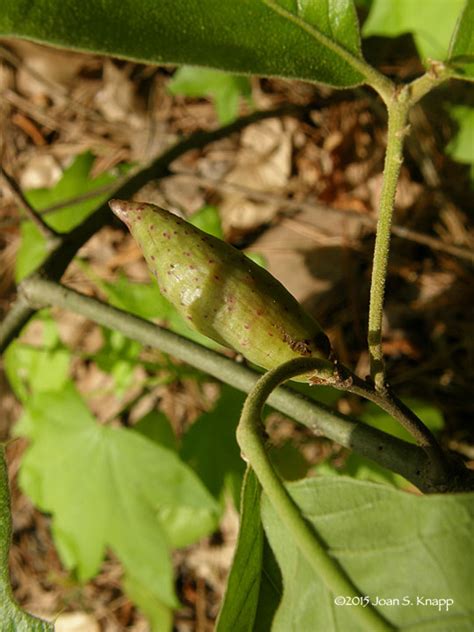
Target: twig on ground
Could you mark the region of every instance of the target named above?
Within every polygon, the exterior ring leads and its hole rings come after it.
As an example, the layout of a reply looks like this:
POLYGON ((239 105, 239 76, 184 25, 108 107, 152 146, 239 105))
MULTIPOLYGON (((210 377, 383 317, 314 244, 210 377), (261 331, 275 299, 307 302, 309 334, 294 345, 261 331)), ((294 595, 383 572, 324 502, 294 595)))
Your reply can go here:
POLYGON ((8 185, 15 198, 24 210, 28 217, 37 227, 41 233, 49 243, 50 247, 53 246, 58 245, 61 239, 59 234, 44 221, 40 215, 27 200, 15 179, 0 166, 0 173, 8 185))

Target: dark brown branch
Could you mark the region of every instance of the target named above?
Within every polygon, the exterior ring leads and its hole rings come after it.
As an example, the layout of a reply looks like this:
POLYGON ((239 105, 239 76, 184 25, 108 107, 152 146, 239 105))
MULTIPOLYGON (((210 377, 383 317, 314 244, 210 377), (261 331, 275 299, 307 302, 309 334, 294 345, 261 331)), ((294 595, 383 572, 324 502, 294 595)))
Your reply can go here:
POLYGON ((39 213, 33 208, 24 195, 20 187, 16 181, 11 175, 7 173, 3 167, 0 167, 0 173, 3 177, 18 203, 24 210, 29 219, 35 224, 45 239, 49 242, 50 248, 52 248, 60 242, 60 235, 44 221, 39 213))
MULTIPOLYGON (((184 176, 204 186, 218 189, 223 191, 238 192, 251 198, 277 204, 282 207, 299 211, 305 209, 311 211, 317 209, 329 214, 334 214, 357 218, 363 225, 375 229, 376 225, 376 218, 371 215, 352 210, 328 206, 317 202, 296 201, 276 194, 251 188, 237 183, 229 182, 223 179, 199 175, 189 171, 173 171, 168 177, 184 176)), ((447 243, 436 237, 392 223, 391 232, 396 236, 428 247, 435 251, 443 252, 455 257, 474 263, 474 253, 468 248, 447 243)), ((109 183, 90 191, 51 205, 37 212, 43 217, 48 214, 66 207, 78 205, 82 202, 106 193, 112 193, 116 187, 116 183, 109 183)), ((16 220, 6 219, 0 223, 0 228, 14 224, 16 220)))

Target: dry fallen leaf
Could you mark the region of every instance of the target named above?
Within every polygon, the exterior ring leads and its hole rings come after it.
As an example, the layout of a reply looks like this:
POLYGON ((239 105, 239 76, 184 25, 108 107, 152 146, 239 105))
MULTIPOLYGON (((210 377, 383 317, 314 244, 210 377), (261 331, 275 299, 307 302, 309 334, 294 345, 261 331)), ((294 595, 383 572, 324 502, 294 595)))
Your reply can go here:
MULTIPOLYGON (((294 128, 294 121, 284 123, 276 119, 271 119, 248 127, 241 135, 241 147, 237 153, 235 165, 225 178, 226 182, 244 186, 259 191, 269 191, 273 193, 283 190, 291 175, 292 136, 294 128)), ((237 192, 224 195, 220 208, 222 220, 225 231, 235 228, 242 230, 251 230, 271 220, 276 214, 278 207, 274 202, 256 202, 248 199, 246 195, 237 192)))
POLYGON ((72 613, 68 613, 60 614, 55 621, 55 632, 100 632, 100 627, 98 623, 92 615, 82 612, 74 612, 72 613))

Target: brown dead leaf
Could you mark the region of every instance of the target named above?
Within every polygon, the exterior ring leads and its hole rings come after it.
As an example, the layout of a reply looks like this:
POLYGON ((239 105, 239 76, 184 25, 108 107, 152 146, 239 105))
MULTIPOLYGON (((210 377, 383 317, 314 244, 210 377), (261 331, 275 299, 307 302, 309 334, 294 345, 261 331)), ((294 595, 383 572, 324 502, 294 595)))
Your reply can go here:
POLYGON ((279 225, 270 228, 252 245, 252 250, 265 256, 269 271, 284 284, 295 297, 301 302, 325 292, 335 283, 341 280, 343 272, 341 248, 348 239, 353 239, 359 234, 361 226, 358 217, 352 215, 347 217, 333 212, 329 209, 324 211, 318 206, 312 211, 302 211, 290 220, 284 220, 279 225))
MULTIPOLYGON (((294 128, 294 122, 286 123, 273 118, 248 127, 241 135, 241 147, 236 156, 236 164, 227 175, 226 181, 231 183, 238 184, 260 191, 267 191, 278 192, 286 186, 291 173, 292 135, 294 128)), ((241 230, 250 230, 271 220, 275 215, 279 206, 271 202, 255 202, 250 200, 244 195, 237 193, 229 193, 224 196, 220 208, 224 229, 229 232, 231 228, 237 228, 241 230)))
POLYGON ((17 87, 22 94, 32 97, 40 104, 45 97, 62 100, 66 97, 66 89, 71 86, 81 68, 84 64, 86 57, 77 53, 49 48, 45 46, 23 40, 8 41, 8 45, 23 62, 18 68, 17 77, 17 87))
POLYGON ((56 632, 100 632, 100 627, 98 621, 91 615, 84 612, 72 612, 70 613, 65 613, 61 614, 55 619, 54 626, 56 632))
POLYGON ((143 117, 140 113, 141 109, 140 104, 136 97, 136 86, 130 79, 130 68, 127 64, 124 68, 119 68, 111 60, 105 59, 103 69, 103 81, 101 86, 95 97, 95 104, 106 120, 113 122, 126 122, 127 127, 134 129, 139 128, 143 125, 143 117))
MULTIPOLYGON (((419 184, 410 179, 406 171, 402 170, 396 193, 395 204, 396 208, 400 210, 404 210, 412 207, 423 191, 423 187, 419 184)), ((383 173, 378 173, 371 177, 364 183, 352 191, 353 196, 361 199, 367 202, 370 208, 377 210, 379 206, 381 192, 383 180, 383 173)))
POLYGON ((62 175, 62 171, 61 166, 53 156, 47 153, 34 155, 26 162, 20 176, 20 185, 24 190, 39 188, 52 188, 58 182, 62 175))

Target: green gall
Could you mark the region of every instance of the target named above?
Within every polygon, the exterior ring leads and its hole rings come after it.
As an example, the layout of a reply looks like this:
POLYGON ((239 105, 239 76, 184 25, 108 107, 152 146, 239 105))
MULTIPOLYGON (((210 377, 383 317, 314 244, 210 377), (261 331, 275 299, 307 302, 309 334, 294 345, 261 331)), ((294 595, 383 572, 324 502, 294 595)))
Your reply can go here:
POLYGON ((151 204, 112 200, 109 204, 115 215, 125 223, 140 247, 162 293, 196 330, 214 340, 241 353, 249 361, 266 369, 271 369, 293 358, 314 356, 327 359, 330 351, 330 342, 318 324, 301 306, 280 282, 234 247, 202 231, 168 211, 151 204))

